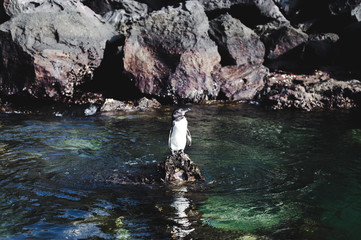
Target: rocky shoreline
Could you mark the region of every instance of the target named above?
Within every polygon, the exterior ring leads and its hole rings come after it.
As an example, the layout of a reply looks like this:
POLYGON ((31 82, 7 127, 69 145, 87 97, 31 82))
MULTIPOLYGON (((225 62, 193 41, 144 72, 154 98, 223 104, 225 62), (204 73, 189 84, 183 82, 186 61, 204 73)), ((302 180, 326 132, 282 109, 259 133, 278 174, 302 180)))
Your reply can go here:
POLYGON ((58 104, 83 106, 89 115, 98 111, 141 111, 156 108, 161 104, 201 103, 208 100, 235 101, 255 101, 275 109, 300 109, 308 111, 318 109, 344 109, 359 108, 361 103, 361 69, 357 60, 361 52, 359 43, 361 39, 361 1, 340 1, 332 0, 315 3, 298 0, 285 1, 279 0, 170 1, 142 0, 32 0, 0 0, 0 112, 9 112, 38 105, 58 104))

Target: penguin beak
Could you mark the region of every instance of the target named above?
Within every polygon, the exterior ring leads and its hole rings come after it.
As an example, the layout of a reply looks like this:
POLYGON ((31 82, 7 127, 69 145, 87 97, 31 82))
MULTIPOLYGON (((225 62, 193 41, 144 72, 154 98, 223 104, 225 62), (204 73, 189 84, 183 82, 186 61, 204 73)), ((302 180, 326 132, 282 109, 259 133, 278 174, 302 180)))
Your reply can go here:
POLYGON ((186 108, 184 109, 183 110, 183 114, 184 114, 192 109, 189 108, 186 108))

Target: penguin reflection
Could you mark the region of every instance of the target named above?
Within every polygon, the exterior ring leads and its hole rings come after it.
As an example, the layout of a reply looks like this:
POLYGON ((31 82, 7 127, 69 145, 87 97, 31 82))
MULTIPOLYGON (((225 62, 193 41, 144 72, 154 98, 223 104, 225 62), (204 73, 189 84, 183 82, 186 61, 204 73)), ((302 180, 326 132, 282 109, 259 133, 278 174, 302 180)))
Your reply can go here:
POLYGON ((176 223, 177 224, 173 226, 172 231, 172 238, 183 238, 190 234, 195 229, 191 227, 191 223, 186 212, 190 207, 190 200, 184 196, 187 191, 187 187, 181 187, 175 191, 175 197, 173 202, 171 206, 175 209, 175 218, 173 219, 176 223))

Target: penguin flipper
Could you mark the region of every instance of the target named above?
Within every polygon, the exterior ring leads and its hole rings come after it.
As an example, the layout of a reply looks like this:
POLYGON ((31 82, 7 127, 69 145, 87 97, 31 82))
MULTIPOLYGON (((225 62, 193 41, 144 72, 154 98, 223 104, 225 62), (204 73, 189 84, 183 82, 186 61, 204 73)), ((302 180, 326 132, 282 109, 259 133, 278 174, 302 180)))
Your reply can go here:
POLYGON ((169 133, 168 143, 168 147, 171 149, 171 139, 173 128, 173 126, 172 126, 169 133))
POLYGON ((189 129, 187 129, 186 139, 187 139, 188 146, 191 146, 192 142, 192 139, 189 129))

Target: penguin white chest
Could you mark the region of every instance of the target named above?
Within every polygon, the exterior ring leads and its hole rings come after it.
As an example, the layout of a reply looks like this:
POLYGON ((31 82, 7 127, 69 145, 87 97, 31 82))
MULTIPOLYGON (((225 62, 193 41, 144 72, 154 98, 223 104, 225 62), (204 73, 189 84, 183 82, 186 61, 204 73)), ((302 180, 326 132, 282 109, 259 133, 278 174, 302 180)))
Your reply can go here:
POLYGON ((187 128, 188 123, 186 119, 184 118, 178 121, 174 121, 172 132, 170 139, 170 147, 172 151, 175 151, 184 150, 185 147, 187 142, 187 128))

